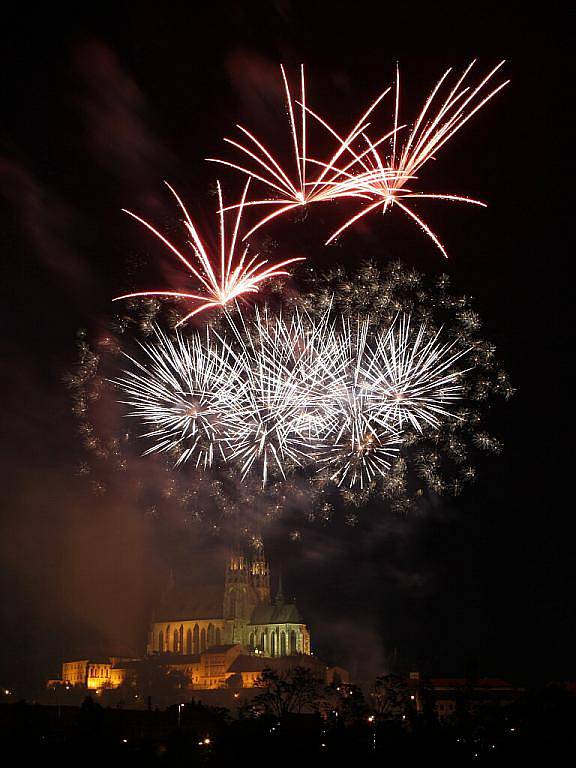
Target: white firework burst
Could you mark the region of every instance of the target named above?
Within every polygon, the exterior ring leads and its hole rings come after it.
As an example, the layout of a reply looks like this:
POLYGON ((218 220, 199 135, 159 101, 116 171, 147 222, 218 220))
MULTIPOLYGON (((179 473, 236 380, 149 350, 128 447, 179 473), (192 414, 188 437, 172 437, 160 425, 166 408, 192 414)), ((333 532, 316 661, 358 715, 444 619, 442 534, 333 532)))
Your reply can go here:
POLYGON ((289 464, 301 466, 311 460, 327 421, 330 421, 332 403, 325 392, 329 379, 325 372, 332 365, 328 313, 318 323, 311 323, 296 312, 287 320, 282 315, 274 317, 265 309, 263 313, 256 311, 254 319, 248 327, 241 315, 239 325, 231 324, 239 352, 236 357, 242 368, 244 385, 240 393, 238 407, 230 410, 225 418, 227 429, 227 443, 230 449, 229 459, 239 461, 242 478, 256 465, 261 468, 263 483, 267 482, 270 465, 274 466, 285 478, 285 466, 289 464))
POLYGON ((329 394, 336 416, 326 427, 326 447, 319 459, 320 471, 327 473, 329 479, 339 486, 346 484, 363 489, 388 471, 401 443, 401 435, 383 413, 379 401, 373 397, 372 382, 365 370, 367 357, 370 353, 368 338, 369 321, 365 319, 356 323, 355 327, 349 322, 343 323, 331 356, 337 374, 332 378, 329 394))
POLYGON ((221 417, 225 401, 229 408, 236 397, 239 371, 233 360, 227 355, 225 347, 212 345, 208 332, 205 340, 198 335, 184 337, 178 333, 173 340, 156 327, 156 343, 139 345, 147 358, 144 364, 126 354, 137 370, 124 372, 124 376, 116 382, 128 397, 120 402, 133 407, 128 416, 138 417, 145 426, 151 428, 141 436, 154 439, 153 445, 143 453, 175 452, 178 457, 175 463, 195 462, 196 466, 210 467, 217 453, 223 458, 221 417))
POLYGON ((192 462, 207 469, 214 461, 229 462, 238 467, 241 479, 258 471, 265 485, 271 476, 286 479, 287 472, 297 467, 312 466, 336 484, 365 489, 387 473, 402 444, 402 427, 408 424, 419 430, 438 427, 442 419, 451 417, 447 406, 461 395, 460 371, 454 365, 465 352, 455 349, 455 342, 443 343, 423 325, 412 333, 409 317, 403 317, 385 331, 370 335, 367 317, 354 323, 333 320, 329 309, 318 321, 299 313, 273 315, 266 308, 247 322, 239 312, 237 320, 228 314, 229 336, 207 328, 205 333, 169 338, 158 329, 156 343, 140 344, 147 358, 146 365, 129 357, 135 367, 116 382, 127 396, 123 401, 132 407, 131 416, 138 416, 149 429, 143 436, 155 440, 147 452, 178 451, 178 463, 192 462))
POLYGON ((378 334, 372 349, 368 349, 364 374, 370 380, 375 409, 380 413, 382 418, 401 429, 407 423, 420 432, 427 425, 436 428, 440 425, 441 419, 454 416, 446 407, 461 397, 462 389, 460 381, 464 371, 454 365, 471 350, 456 348, 456 341, 441 342, 441 331, 430 332, 424 324, 413 330, 410 316, 402 316, 393 323, 387 332, 378 334))

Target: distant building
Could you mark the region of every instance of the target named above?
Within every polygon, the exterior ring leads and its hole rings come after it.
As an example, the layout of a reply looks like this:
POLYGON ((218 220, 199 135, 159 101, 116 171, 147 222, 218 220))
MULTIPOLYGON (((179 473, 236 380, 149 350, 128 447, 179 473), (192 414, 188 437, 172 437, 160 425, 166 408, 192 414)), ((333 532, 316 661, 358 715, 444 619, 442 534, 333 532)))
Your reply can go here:
POLYGON ((426 696, 429 695, 436 714, 440 720, 454 716, 462 705, 472 711, 486 705, 494 705, 501 706, 508 705, 517 699, 524 690, 500 678, 492 677, 483 677, 473 680, 463 677, 424 677, 418 672, 410 672, 408 684, 412 699, 415 703, 417 711, 422 711, 426 696))
MULTIPOLYGON (((170 671, 177 671, 187 676, 191 689, 207 691, 225 687, 250 688, 256 686, 264 668, 281 670, 296 666, 304 666, 314 669, 318 676, 329 682, 336 680, 348 683, 348 673, 340 668, 329 668, 312 656, 309 630, 295 604, 285 600, 280 579, 275 599, 271 600, 269 567, 261 547, 251 559, 237 548, 227 560, 223 587, 208 587, 197 584, 187 588, 170 585, 150 626, 146 651, 147 659, 170 671)), ((63 663, 61 679, 49 681, 50 688, 57 685, 80 686, 97 691, 105 688, 116 688, 136 674, 140 660, 112 657, 108 659, 69 661, 63 663)))
POLYGON ((50 681, 51 685, 62 683, 71 686, 82 686, 93 691, 106 687, 114 688, 120 685, 125 678, 124 664, 136 659, 113 657, 105 659, 72 661, 63 663, 61 680, 50 681))

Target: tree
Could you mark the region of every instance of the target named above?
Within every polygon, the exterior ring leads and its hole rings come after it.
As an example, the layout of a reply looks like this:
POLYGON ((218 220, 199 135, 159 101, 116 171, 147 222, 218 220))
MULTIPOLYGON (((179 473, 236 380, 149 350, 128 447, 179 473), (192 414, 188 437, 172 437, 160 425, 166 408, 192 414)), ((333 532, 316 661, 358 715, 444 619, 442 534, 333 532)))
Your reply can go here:
POLYGON ((410 709, 410 696, 408 687, 405 679, 397 675, 390 674, 379 676, 375 681, 372 694, 374 710, 379 718, 386 720, 390 720, 399 721, 405 718, 410 709))
POLYGON ((331 684, 324 689, 324 695, 323 706, 325 711, 325 715, 332 721, 336 717, 341 725, 349 725, 359 721, 364 721, 368 713, 368 708, 362 691, 359 686, 340 682, 331 684))
POLYGON ((298 666, 281 673, 271 669, 263 669, 259 684, 264 690, 252 699, 251 705, 253 710, 281 718, 294 713, 298 714, 307 708, 316 711, 321 694, 322 684, 314 675, 313 671, 306 667, 298 666))
POLYGON ((132 684, 134 692, 143 703, 147 701, 149 696, 155 706, 166 706, 184 701, 188 696, 190 681, 184 673, 176 670, 171 670, 153 658, 145 658, 135 668, 134 680, 132 684))

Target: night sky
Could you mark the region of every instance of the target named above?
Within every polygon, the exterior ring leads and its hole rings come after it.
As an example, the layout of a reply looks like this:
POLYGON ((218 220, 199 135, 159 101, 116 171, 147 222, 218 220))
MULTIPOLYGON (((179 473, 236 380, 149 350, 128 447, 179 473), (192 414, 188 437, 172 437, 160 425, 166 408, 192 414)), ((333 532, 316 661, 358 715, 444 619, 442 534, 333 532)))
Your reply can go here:
POLYGON ((143 651, 147 619, 174 563, 187 563, 192 574, 218 575, 223 545, 167 516, 153 526, 128 493, 96 496, 74 470, 82 452, 63 377, 74 363, 76 330, 103 328, 112 311, 110 299, 127 285, 127 265, 138 256, 155 276, 165 255, 120 209, 125 206, 165 223, 175 217, 161 180, 170 179, 204 223, 215 206, 209 188, 218 174, 236 195, 240 179, 204 162, 238 121, 274 135, 280 109, 278 63, 307 66, 311 102, 343 128, 392 78, 397 59, 400 63, 409 115, 448 65, 459 69, 476 56, 484 72, 505 57, 511 84, 453 140, 427 174, 428 188, 462 192, 489 202, 489 209, 430 204, 425 215, 449 249, 448 263, 416 227, 393 215, 349 235, 335 248, 321 248, 322 227, 305 221, 296 233, 279 224, 272 233, 323 266, 370 256, 383 261, 398 256, 431 276, 447 270, 457 291, 474 296, 486 336, 494 341, 518 394, 490 412, 487 425, 505 444, 503 455, 482 459, 476 483, 457 499, 435 499, 418 515, 398 519, 383 508, 368 509, 357 528, 311 526, 297 545, 288 539, 289 520, 265 532, 276 575, 281 564, 286 594, 297 596, 319 657, 342 663, 361 677, 384 671, 392 656, 401 667, 436 673, 463 673, 468 666, 525 683, 574 678, 573 501, 564 445, 566 399, 561 360, 566 357, 561 316, 567 223, 548 201, 562 190, 551 177, 562 137, 551 101, 551 78, 561 70, 559 33, 541 19, 498 7, 463 5, 457 13, 432 2, 424 13, 385 3, 213 3, 201 12, 140 3, 92 4, 91 15, 67 14, 56 4, 44 13, 12 11, 2 24, 1 66, 0 169, 2 288, 1 597, 0 682, 26 695, 59 669, 60 661, 99 652, 143 651))

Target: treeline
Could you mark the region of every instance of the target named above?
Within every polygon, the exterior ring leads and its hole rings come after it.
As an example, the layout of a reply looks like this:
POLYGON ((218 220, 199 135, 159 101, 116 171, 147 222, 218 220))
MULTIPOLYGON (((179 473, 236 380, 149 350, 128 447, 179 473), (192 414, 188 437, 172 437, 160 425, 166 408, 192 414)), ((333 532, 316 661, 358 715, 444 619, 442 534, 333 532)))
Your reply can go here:
MULTIPOLYGON (((191 699, 163 708, 140 709, 99 703, 87 696, 80 706, 18 703, 0 705, 0 732, 5 756, 13 752, 19 760, 57 761, 59 765, 86 764, 88 759, 123 765, 176 765, 245 766, 273 761, 275 766, 290 765, 296 759, 321 768, 344 760, 366 766, 390 764, 408 766, 441 759, 444 766, 487 765, 517 765, 527 761, 551 765, 556 758, 575 754, 574 725, 576 714, 576 696, 562 688, 553 686, 524 692, 518 700, 506 706, 475 701, 473 688, 464 692, 451 718, 437 719, 432 693, 424 683, 417 697, 403 678, 390 675, 378 678, 366 696, 359 686, 337 683, 328 686, 316 679, 310 669, 296 668, 284 673, 266 670, 259 688, 235 710, 207 706, 191 699)), ((158 695, 158 680, 150 681, 133 695, 158 695)), ((173 685, 180 696, 180 681, 163 679, 160 686, 173 685)))

